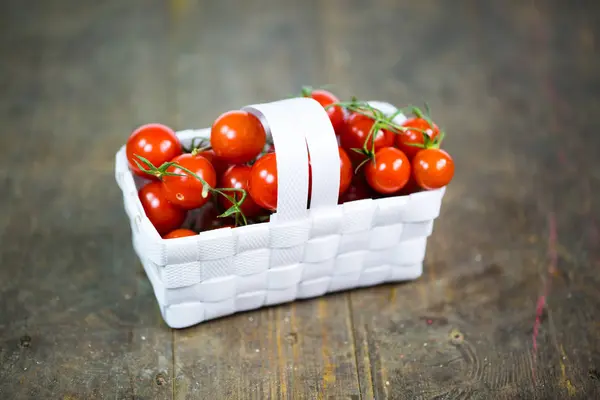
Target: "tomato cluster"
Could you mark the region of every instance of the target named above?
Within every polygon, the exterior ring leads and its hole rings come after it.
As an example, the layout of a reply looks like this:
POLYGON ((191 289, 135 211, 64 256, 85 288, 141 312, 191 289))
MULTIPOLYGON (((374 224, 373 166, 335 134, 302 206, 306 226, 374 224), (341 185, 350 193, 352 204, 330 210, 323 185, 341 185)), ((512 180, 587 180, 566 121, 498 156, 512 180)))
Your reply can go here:
MULTIPOLYGON (((126 153, 131 172, 149 180, 137 193, 147 216, 161 236, 166 239, 195 235, 200 231, 266 221, 277 206, 277 179, 276 150, 273 144, 268 142, 265 130, 259 119, 252 114, 241 110, 232 110, 222 114, 212 124, 209 141, 201 139, 197 146, 194 140, 190 149, 185 148, 171 128, 161 124, 146 124, 135 130, 127 140, 126 153), (184 227, 188 212, 197 210, 202 221, 199 227, 184 227)), ((428 115, 417 108, 410 108, 410 117, 401 126, 394 122, 396 115, 387 115, 366 103, 355 100, 343 102, 328 90, 303 88, 302 96, 311 97, 320 103, 326 111, 338 138, 340 165, 339 203, 369 198, 404 195, 420 191, 440 188, 450 183, 454 173, 454 163, 451 156, 440 147, 444 134, 428 115)))

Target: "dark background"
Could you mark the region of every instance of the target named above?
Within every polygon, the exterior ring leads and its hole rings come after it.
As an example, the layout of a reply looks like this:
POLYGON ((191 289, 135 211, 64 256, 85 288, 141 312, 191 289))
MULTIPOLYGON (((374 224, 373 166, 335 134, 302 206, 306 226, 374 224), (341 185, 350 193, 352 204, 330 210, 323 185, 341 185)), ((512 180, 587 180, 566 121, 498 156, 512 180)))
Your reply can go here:
POLYGON ((599 186, 600 57, 598 53, 600 3, 593 1, 425 1, 259 0, 254 1, 132 0, 9 0, 0 5, 0 397, 4 399, 83 399, 258 398, 391 399, 594 398, 600 397, 599 186), (150 286, 132 250, 129 226, 113 176, 114 154, 138 124, 157 121, 178 129, 207 127, 224 110, 293 95, 304 85, 330 84, 338 95, 388 101, 398 105, 429 101, 435 119, 448 133, 445 145, 456 161, 456 176, 448 190, 428 248, 424 276, 414 283, 380 286, 238 315, 174 332, 163 323, 150 286))

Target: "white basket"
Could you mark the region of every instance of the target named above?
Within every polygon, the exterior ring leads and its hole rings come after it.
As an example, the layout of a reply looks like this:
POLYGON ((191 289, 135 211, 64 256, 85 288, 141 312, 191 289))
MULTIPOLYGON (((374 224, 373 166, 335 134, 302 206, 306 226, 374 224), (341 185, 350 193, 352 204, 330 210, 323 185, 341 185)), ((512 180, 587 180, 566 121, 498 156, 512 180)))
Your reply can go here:
MULTIPOLYGON (((421 276, 427 238, 431 234, 434 220, 439 214, 445 188, 396 197, 359 200, 338 205, 339 162, 336 137, 324 109, 314 100, 307 98, 295 98, 243 108, 260 118, 277 150, 278 186, 278 209, 269 222, 234 228, 225 228, 202 232, 196 236, 163 240, 146 216, 138 197, 138 189, 144 182, 132 174, 128 167, 124 145, 116 155, 116 179, 123 193, 124 205, 131 224, 134 248, 151 282, 165 322, 172 328, 183 328, 216 318, 266 306, 319 296, 332 292, 396 281, 412 280, 421 276), (308 149, 313 173, 310 207, 307 211, 308 185, 308 149)), ((181 131, 177 133, 183 144, 188 145, 194 137, 209 137, 210 129, 181 131)), ((370 102, 388 115, 397 110, 388 103, 370 102)), ((397 122, 401 123, 406 118, 399 114, 397 122)))

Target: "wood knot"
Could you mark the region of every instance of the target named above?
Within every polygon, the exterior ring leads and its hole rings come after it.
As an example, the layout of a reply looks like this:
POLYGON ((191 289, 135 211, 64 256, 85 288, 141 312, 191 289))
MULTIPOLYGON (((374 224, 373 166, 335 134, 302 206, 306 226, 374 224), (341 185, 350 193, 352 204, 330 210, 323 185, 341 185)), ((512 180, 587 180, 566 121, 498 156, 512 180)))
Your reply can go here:
POLYGON ((292 332, 287 335, 286 336, 286 340, 292 345, 297 343, 297 333, 293 332, 292 332))
POLYGON ((156 375, 155 379, 156 385, 161 386, 166 385, 167 381, 163 374, 161 373, 160 373, 156 375))
POLYGON ((464 339, 464 337, 463 333, 456 329, 453 329, 450 333, 450 339, 451 343, 455 345, 459 345, 463 343, 464 339))
POLYGON ((30 347, 32 338, 28 335, 23 335, 20 339, 20 347, 25 348, 26 348, 30 347))

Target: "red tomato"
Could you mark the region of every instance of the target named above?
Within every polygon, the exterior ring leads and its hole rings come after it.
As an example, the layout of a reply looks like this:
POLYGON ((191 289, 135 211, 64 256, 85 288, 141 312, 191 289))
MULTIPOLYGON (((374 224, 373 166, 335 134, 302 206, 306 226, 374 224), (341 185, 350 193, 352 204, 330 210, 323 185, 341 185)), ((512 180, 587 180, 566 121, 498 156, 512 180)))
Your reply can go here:
MULTIPOLYGON (((182 176, 163 176, 162 180, 166 198, 172 203, 177 206, 188 210, 200 207, 206 203, 210 197, 210 193, 205 197, 202 196, 203 186, 202 182, 181 169, 177 166, 170 166, 166 171, 172 173, 179 174, 182 176)), ((211 188, 214 188, 216 184, 216 173, 211 163, 205 158, 198 155, 186 154, 182 154, 171 161, 191 171, 206 181, 211 188)))
MULTIPOLYGON (((353 176, 353 167, 350 159, 345 151, 340 147, 338 147, 340 162, 340 178, 339 195, 343 194, 347 190, 351 183, 353 176)), ((309 158, 309 199, 312 192, 312 168, 310 162, 310 155, 309 158)))
POLYGON ((215 155, 214 150, 207 149, 196 154, 205 158, 210 161, 214 168, 217 175, 220 176, 229 168, 229 164, 215 155))
POLYGON ((444 150, 436 148, 431 148, 427 149, 423 149, 417 153, 412 162, 412 167, 415 180, 420 187, 427 190, 437 189, 447 185, 452 180, 454 173, 454 162, 451 156, 444 150))
POLYGON ((172 129, 164 125, 154 123, 141 126, 134 131, 128 139, 126 146, 126 153, 129 166, 135 174, 150 179, 157 180, 157 177, 145 173, 139 169, 135 162, 136 161, 146 168, 146 166, 135 155, 142 156, 151 162, 154 166, 159 167, 165 162, 169 161, 182 153, 182 148, 179 140, 172 129))
MULTIPOLYGON (((335 132, 339 135, 343 129, 345 125, 345 116, 346 112, 342 107, 336 106, 332 106, 334 107, 329 107, 326 111, 328 115, 335 132)), ((339 103, 340 99, 330 92, 326 90, 320 89, 315 89, 310 92, 310 96, 315 100, 321 104, 324 108, 330 104, 339 103)))
POLYGON ((214 224, 216 224, 217 217, 220 213, 214 201, 210 201, 199 209, 194 211, 194 215, 195 219, 193 226, 195 230, 200 232, 204 231, 211 230, 214 224))
POLYGON ((409 160, 402 151, 393 147, 385 147, 376 152, 375 157, 375 162, 370 160, 365 165, 365 176, 369 185, 376 191, 383 194, 390 194, 398 191, 404 187, 410 178, 411 169, 409 160))
POLYGON ((266 133, 259 119, 250 113, 239 110, 229 111, 219 116, 212 125, 210 138, 211 146, 216 156, 231 164, 242 164, 250 161, 257 157, 264 147, 266 140, 266 133))
POLYGON ((167 201, 161 182, 150 182, 143 187, 138 191, 138 195, 146 215, 160 235, 164 235, 175 229, 179 228, 186 218, 186 211, 173 205, 167 201))
POLYGON ((235 220, 230 218, 221 218, 215 217, 210 223, 205 230, 213 230, 228 227, 234 228, 235 226, 235 220))
POLYGON ((348 189, 340 198, 338 202, 340 204, 347 202, 375 197, 375 193, 367 183, 364 175, 360 174, 361 175, 355 175, 348 189))
POLYGON ((197 233, 189 229, 176 229, 163 236, 163 239, 171 239, 183 237, 193 236, 197 235, 197 233))
POLYGON ((220 218, 218 217, 221 213, 217 206, 215 201, 211 201, 204 206, 200 209, 197 215, 196 225, 200 231, 207 231, 217 229, 226 225, 235 225, 235 219, 230 217, 220 218))
POLYGON ((272 211, 276 210, 277 204, 277 189, 278 187, 277 176, 276 153, 267 153, 262 157, 252 166, 249 181, 249 193, 252 198, 259 206, 272 211))
MULTIPOLYGON (((248 192, 248 184, 252 168, 248 166, 240 165, 238 166, 230 166, 221 177, 219 187, 222 188, 231 188, 244 189, 247 195, 242 204, 241 209, 244 215, 249 218, 259 215, 264 211, 252 198, 248 192)), ((221 205, 225 210, 230 208, 233 204, 223 196, 219 195, 219 201, 221 205)), ((237 200, 241 199, 241 193, 231 192, 224 192, 228 195, 232 196, 237 200)))
MULTIPOLYGON (((347 121, 346 126, 340 136, 340 145, 347 151, 350 158, 356 161, 360 160, 364 160, 365 156, 361 155, 350 149, 355 148, 362 149, 375 122, 375 121, 367 116, 357 113, 350 115, 347 121)), ((384 147, 393 146, 394 140, 394 133, 384 129, 380 129, 372 135, 366 148, 370 150, 374 139, 375 152, 384 147)))
POLYGON ((421 190, 420 186, 416 183, 416 181, 414 177, 414 169, 411 168, 411 175, 408 182, 406 184, 401 190, 398 194, 401 195, 408 195, 421 191, 421 190))
POLYGON ((413 118, 406 121, 402 126, 408 128, 414 128, 419 130, 409 129, 401 132, 396 135, 396 146, 405 153, 411 161, 414 157, 422 148, 410 145, 413 144, 417 144, 424 145, 423 130, 433 141, 439 134, 439 127, 434 123, 432 127, 427 120, 423 118, 413 118))
POLYGON ((339 193, 340 195, 346 192, 350 186, 353 178, 353 169, 351 161, 347 153, 339 146, 340 168, 340 182, 339 193))

